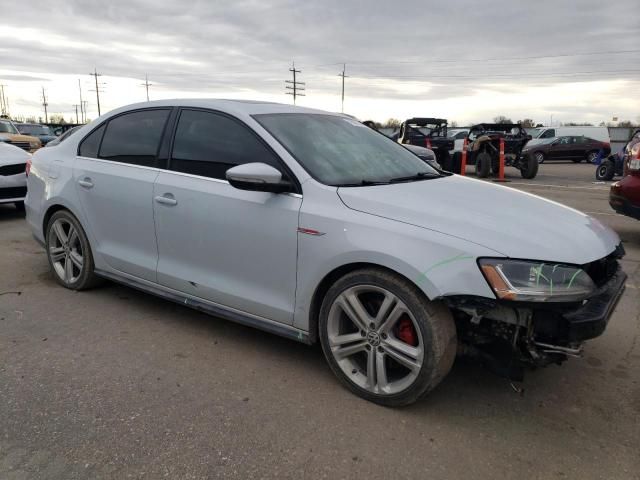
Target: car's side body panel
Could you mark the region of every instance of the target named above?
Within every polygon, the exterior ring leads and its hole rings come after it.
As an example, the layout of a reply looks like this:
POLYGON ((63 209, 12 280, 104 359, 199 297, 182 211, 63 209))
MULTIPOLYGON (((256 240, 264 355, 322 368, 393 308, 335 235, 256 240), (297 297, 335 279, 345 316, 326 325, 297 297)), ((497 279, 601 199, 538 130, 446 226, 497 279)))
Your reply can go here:
POLYGON ((211 301, 287 324, 292 324, 295 298, 298 214, 302 200, 300 195, 290 194, 275 195, 270 193, 238 190, 225 181, 163 170, 155 183, 153 206, 159 252, 158 283, 165 286, 211 301), (176 203, 159 203, 168 196, 176 203))
POLYGON ((345 265, 363 263, 375 265, 397 272, 416 285, 432 300, 445 295, 464 294, 495 298, 475 263, 479 256, 495 256, 496 251, 447 235, 373 215, 362 213, 349 208, 341 201, 334 187, 327 187, 310 180, 302 185, 306 193, 300 214, 300 228, 316 230, 318 234, 298 233, 298 277, 294 326, 307 331, 312 299, 319 284, 331 272, 345 265))
POLYGON ((154 227, 152 198, 154 182, 159 173, 158 169, 82 157, 76 157, 73 178, 79 201, 87 221, 86 227, 91 230, 95 239, 93 250, 103 258, 105 262, 116 270, 148 280, 155 281, 158 255, 154 227))

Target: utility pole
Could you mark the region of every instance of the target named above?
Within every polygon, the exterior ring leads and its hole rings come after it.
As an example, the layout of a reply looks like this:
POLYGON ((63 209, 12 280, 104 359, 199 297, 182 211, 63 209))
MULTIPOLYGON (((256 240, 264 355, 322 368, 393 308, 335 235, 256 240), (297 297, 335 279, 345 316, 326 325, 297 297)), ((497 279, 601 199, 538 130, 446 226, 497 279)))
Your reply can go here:
POLYGON ((0 114, 5 115, 9 114, 8 113, 8 107, 7 103, 5 99, 4 90, 5 85, 4 84, 0 84, 0 114))
POLYGON ((81 81, 79 78, 78 81, 79 92, 80 108, 80 117, 83 124, 85 121, 84 102, 83 103, 82 94, 81 81))
POLYGON ((149 75, 145 74, 145 83, 139 85, 147 87, 146 88, 146 96, 148 102, 149 100, 149 86, 153 85, 149 83, 148 80, 148 76, 149 75))
POLYGON ((288 84, 285 88, 291 91, 286 91, 285 93, 293 96, 293 102, 295 106, 296 100, 297 96, 305 96, 305 93, 298 93, 305 91, 305 82, 300 82, 296 80, 296 74, 301 72, 301 70, 296 70, 294 61, 292 63, 292 68, 289 69, 293 76, 293 80, 286 80, 285 83, 288 84))
POLYGON ((44 108, 45 118, 45 123, 48 123, 48 116, 47 109, 48 105, 44 87, 42 87, 42 98, 43 102, 42 104, 44 108))
POLYGON ((75 109, 76 120, 76 124, 79 124, 78 111, 78 109, 79 105, 75 104, 73 106, 75 109))
POLYGON ((84 113, 84 116, 83 123, 86 123, 87 121, 87 114, 88 102, 87 100, 83 100, 82 102, 83 106, 82 109, 84 113))
POLYGON ((102 115, 101 114, 100 103, 99 95, 100 89, 98 81, 98 77, 103 75, 96 72, 98 71, 94 68, 94 73, 90 73, 89 75, 93 76, 95 80, 95 86, 96 98, 97 102, 98 116, 102 115))
POLYGON ((341 107, 341 112, 344 113, 344 104, 345 84, 345 78, 348 78, 345 73, 346 69, 346 64, 343 64, 343 68, 342 73, 338 75, 343 78, 342 79, 342 87, 341 102, 342 100, 341 107))

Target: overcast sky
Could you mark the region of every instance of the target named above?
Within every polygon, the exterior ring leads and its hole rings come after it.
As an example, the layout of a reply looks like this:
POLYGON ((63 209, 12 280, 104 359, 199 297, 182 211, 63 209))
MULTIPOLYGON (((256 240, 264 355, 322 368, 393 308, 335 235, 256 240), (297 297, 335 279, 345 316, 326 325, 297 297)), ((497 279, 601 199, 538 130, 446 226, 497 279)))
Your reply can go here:
POLYGON ((151 99, 185 97, 249 98, 290 103, 284 87, 292 60, 301 71, 300 80, 306 82, 306 94, 297 104, 340 112, 340 71, 346 62, 345 112, 364 119, 385 120, 390 117, 440 116, 463 123, 489 120, 501 114, 516 120, 527 117, 546 124, 552 121, 611 121, 613 116, 640 122, 640 21, 638 0, 448 1, 388 1, 200 0, 65 0, 61 2, 30 0, 3 7, 0 19, 0 77, 13 115, 42 115, 41 87, 46 89, 50 111, 70 118, 78 101, 78 78, 92 119, 97 116, 93 79, 87 74, 95 68, 102 74, 101 112, 145 99, 144 78, 149 75, 151 99))

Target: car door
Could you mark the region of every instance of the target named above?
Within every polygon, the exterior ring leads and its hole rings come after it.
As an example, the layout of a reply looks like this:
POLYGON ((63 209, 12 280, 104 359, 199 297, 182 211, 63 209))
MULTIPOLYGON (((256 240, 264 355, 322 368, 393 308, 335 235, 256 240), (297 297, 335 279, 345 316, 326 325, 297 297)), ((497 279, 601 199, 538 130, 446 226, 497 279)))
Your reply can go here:
POLYGON ((570 137, 560 137, 550 144, 548 158, 554 160, 567 159, 569 154, 570 144, 570 137))
POLYGON ((159 146, 170 109, 145 109, 126 113, 109 119, 86 137, 80 144, 74 167, 74 178, 82 209, 95 243, 94 249, 115 270, 144 279, 156 281, 157 249, 153 216, 153 186, 159 171, 157 156, 159 146))
POLYGON ((279 194, 240 190, 233 187, 226 181, 225 172, 235 165, 253 162, 264 162, 280 170, 287 179, 294 180, 274 152, 248 127, 237 119, 221 113, 204 110, 183 109, 178 118, 168 170, 159 174, 154 187, 154 213, 159 254, 157 271, 158 283, 175 290, 244 312, 292 325, 295 299, 298 216, 302 201, 300 194, 279 194))

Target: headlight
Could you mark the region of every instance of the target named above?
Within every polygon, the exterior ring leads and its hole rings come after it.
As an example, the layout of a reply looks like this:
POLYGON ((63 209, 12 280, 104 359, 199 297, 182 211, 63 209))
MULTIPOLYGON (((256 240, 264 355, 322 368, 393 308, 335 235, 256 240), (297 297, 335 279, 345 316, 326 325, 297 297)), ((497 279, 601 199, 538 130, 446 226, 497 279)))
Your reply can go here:
POLYGON ((544 302, 581 301, 594 291, 595 285, 587 273, 581 268, 568 265, 517 260, 499 259, 479 259, 479 265, 486 279, 499 299, 519 301, 544 302))
POLYGON ((40 142, 38 141, 34 141, 30 142, 30 147, 32 148, 36 148, 40 146, 40 142))

